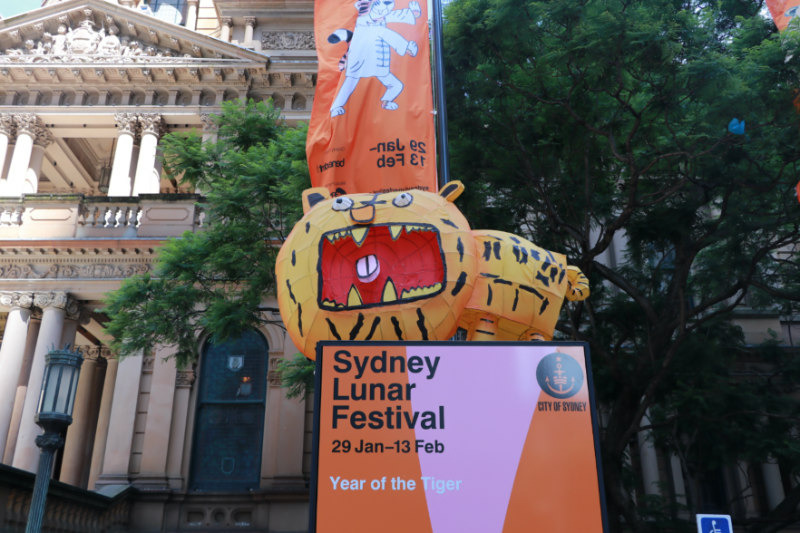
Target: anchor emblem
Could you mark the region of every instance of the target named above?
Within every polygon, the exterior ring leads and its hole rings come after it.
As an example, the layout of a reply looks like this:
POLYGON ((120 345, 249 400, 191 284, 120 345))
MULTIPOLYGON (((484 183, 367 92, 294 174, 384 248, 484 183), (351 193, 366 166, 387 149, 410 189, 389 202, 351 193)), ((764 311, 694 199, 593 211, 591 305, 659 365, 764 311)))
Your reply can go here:
POLYGON ((555 398, 564 399, 574 396, 580 392, 584 383, 584 370, 577 360, 565 353, 556 352, 545 356, 539 363, 536 370, 536 379, 543 392, 555 398))
POLYGON ((570 380, 567 375, 566 377, 567 372, 563 370, 563 366, 561 362, 561 357, 557 357, 556 360, 557 361, 556 368, 553 372, 554 376, 553 375, 552 385, 549 376, 545 378, 546 388, 552 393, 556 395, 564 395, 569 396, 576 384, 575 376, 572 376, 570 380), (569 388, 564 389, 568 382, 570 383, 569 388))

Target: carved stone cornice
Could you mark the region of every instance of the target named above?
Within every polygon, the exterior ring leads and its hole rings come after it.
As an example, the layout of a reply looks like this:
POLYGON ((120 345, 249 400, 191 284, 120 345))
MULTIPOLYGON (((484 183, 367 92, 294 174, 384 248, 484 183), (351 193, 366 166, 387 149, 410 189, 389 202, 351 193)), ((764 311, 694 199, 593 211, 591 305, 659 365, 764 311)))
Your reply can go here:
POLYGON ((233 23, 232 17, 226 16, 220 18, 220 22, 222 26, 232 27, 233 23))
POLYGON ((176 374, 176 379, 175 383, 177 388, 190 388, 196 379, 196 375, 194 370, 179 370, 176 374))
POLYGON ((33 306, 34 298, 33 293, 21 292, 0 292, 0 303, 3 307, 18 308, 25 308, 29 309, 33 306))
POLYGON ((256 23, 256 17, 252 16, 246 16, 245 15, 244 20, 246 26, 255 27, 256 23))
POLYGON ((161 114, 138 114, 138 120, 141 130, 140 129, 142 135, 147 134, 152 134, 158 136, 160 136, 164 128, 163 120, 161 114))
POLYGON ((289 50, 311 50, 315 49, 314 33, 310 31, 304 31, 279 32, 263 32, 261 41, 263 49, 289 50))
POLYGON ((64 310, 68 312, 77 303, 70 297, 68 293, 60 291, 53 291, 51 292, 36 293, 34 296, 34 305, 42 309, 51 308, 55 308, 64 310))

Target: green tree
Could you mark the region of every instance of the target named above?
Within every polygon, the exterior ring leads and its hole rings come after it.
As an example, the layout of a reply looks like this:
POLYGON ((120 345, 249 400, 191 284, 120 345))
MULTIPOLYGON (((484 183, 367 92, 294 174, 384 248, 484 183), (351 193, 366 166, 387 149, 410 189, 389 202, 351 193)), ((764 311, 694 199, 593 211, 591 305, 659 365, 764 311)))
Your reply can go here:
POLYGON ((289 127, 280 119, 279 112, 270 105, 251 102, 247 104, 224 102, 221 115, 214 117, 218 128, 218 141, 202 143, 198 133, 166 135, 162 141, 165 171, 181 183, 190 185, 203 192, 201 203, 206 213, 204 230, 166 241, 160 249, 152 272, 125 280, 119 289, 108 296, 104 311, 110 317, 105 329, 113 336, 112 348, 124 356, 162 344, 175 346, 178 365, 185 365, 197 359, 197 333, 205 331, 224 339, 270 318, 261 306, 264 296, 275 291, 274 265, 279 245, 302 214, 301 191, 310 186, 305 155, 306 126, 289 127))
MULTIPOLYGON (((590 300, 568 305, 560 329, 562 337, 589 341, 602 419, 601 444, 610 525, 613 531, 688 531, 682 512, 736 512, 736 501, 720 502, 705 490, 723 465, 777 459, 790 474, 800 469, 800 446, 796 440, 798 375, 796 356, 773 345, 747 346, 731 318, 744 305, 785 313, 800 297, 797 245, 800 240, 800 208, 793 193, 800 156, 800 121, 791 103, 799 86, 797 57, 787 58, 772 22, 760 16, 758 2, 725 0, 721 3, 665 0, 565 0, 559 1, 457 0, 446 9, 445 50, 451 165, 454 177, 466 182, 465 210, 472 225, 520 232, 549 249, 563 251, 593 280, 590 300), (657 445, 677 457, 687 483, 687 509, 670 497, 645 497, 634 472, 637 434, 650 429, 657 445), (727 129, 733 118, 747 122, 743 135, 727 129)), ((799 519, 800 488, 788 490, 785 502, 762 519, 737 521, 737 527, 768 532, 799 519)))

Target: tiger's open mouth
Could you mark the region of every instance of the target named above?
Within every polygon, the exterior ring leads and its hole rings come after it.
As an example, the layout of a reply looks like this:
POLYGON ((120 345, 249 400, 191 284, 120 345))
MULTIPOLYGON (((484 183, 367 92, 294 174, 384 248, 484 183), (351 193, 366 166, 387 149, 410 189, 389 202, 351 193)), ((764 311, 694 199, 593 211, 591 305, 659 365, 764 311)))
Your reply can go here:
POLYGON ((319 304, 321 308, 332 310, 345 310, 403 303, 430 297, 444 290, 445 268, 438 230, 432 224, 382 224, 366 226, 353 226, 324 233, 320 243, 319 265, 319 304))

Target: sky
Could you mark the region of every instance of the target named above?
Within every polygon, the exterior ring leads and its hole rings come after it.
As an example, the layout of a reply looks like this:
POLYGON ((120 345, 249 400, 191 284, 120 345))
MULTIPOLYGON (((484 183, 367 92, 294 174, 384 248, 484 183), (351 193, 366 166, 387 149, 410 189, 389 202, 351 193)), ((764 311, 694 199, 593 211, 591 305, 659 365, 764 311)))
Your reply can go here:
POLYGON ((0 0, 0 14, 3 18, 7 18, 41 7, 42 0, 0 0))

